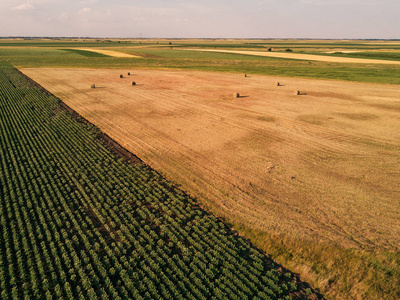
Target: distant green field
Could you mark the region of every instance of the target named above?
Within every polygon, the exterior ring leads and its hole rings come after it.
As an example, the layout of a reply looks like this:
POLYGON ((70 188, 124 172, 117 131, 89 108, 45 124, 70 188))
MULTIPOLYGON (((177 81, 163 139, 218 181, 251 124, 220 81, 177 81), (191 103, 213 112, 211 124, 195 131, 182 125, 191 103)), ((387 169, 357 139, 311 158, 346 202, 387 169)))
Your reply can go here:
POLYGON ((386 50, 391 49, 400 49, 400 41, 377 41, 354 40, 349 41, 329 40, 278 40, 274 39, 254 40, 250 40, 202 39, 179 39, 175 40, 137 39, 130 40, 124 39, 67 39, 15 39, 11 40, 5 39, 0 39, 0 47, 92 47, 109 47, 152 46, 150 45, 165 46, 194 47, 209 48, 296 48, 319 48, 330 49, 334 48, 357 49, 382 49, 386 50))
MULTIPOLYGON (((67 39, 57 40, 40 40, 36 39, 30 40, 0 40, 0 47, 41 47, 45 48, 64 47, 118 47, 122 45, 127 45, 132 46, 137 45, 141 45, 142 41, 128 41, 124 40, 120 41, 102 40, 91 39, 89 40, 71 40, 67 39)), ((152 45, 157 43, 148 42, 147 44, 152 45)))
MULTIPOLYGON (((267 75, 341 80, 379 83, 400 84, 400 66, 393 65, 376 65, 344 64, 320 62, 316 62, 232 54, 184 51, 178 49, 183 48, 200 47, 227 48, 243 47, 264 47, 268 42, 264 46, 257 43, 247 43, 239 46, 239 42, 215 43, 199 41, 196 45, 193 41, 171 41, 171 45, 166 41, 157 42, 153 41, 123 41, 119 42, 69 41, 65 42, 57 41, 44 42, 40 41, 0 41, 0 59, 5 60, 18 67, 67 67, 90 68, 144 68, 148 69, 167 68, 258 74, 267 75), (113 50, 137 55, 141 58, 127 58, 105 57, 99 54, 75 49, 77 47, 83 47, 87 48, 94 47, 104 48, 113 47, 113 50)), ((335 54, 339 56, 399 60, 397 52, 361 52, 348 54, 335 54)), ((312 46, 325 47, 328 52, 333 45, 326 43, 302 43, 301 46, 312 46)), ((289 44, 279 43, 283 50, 301 44, 299 43, 289 44)), ((310 48, 302 51, 308 53, 314 51, 310 48)), ((318 48, 318 55, 323 51, 318 48)), ((392 46, 385 44, 383 48, 392 46)), ((362 47, 361 43, 354 46, 362 47)))
POLYGON ((339 51, 328 55, 345 57, 358 58, 375 59, 386 60, 399 61, 400 59, 400 51, 398 52, 364 52, 344 53, 339 51))

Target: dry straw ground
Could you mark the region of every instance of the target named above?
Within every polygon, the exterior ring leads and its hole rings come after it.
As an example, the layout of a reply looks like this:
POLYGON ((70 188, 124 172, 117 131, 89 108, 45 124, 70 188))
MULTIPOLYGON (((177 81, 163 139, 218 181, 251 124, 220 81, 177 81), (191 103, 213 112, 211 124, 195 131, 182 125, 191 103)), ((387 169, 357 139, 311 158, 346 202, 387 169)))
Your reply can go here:
MULTIPOLYGON (((211 52, 228 53, 248 55, 262 56, 279 58, 292 59, 304 60, 311 61, 318 61, 336 63, 348 63, 352 64, 356 63, 363 64, 379 64, 400 65, 400 61, 381 60, 375 59, 350 58, 342 57, 328 56, 309 54, 293 53, 277 52, 255 51, 226 50, 195 49, 183 49, 181 50, 196 51, 211 52)), ((358 51, 340 51, 343 53, 347 53, 356 52, 358 51)), ((326 53, 331 53, 330 51, 326 53)))
POLYGON ((80 50, 89 51, 98 53, 114 57, 123 58, 130 58, 139 57, 134 55, 133 55, 117 51, 107 50, 95 48, 77 48, 80 50))
POLYGON ((400 183, 400 91, 398 86, 262 76, 218 73, 152 70, 134 70, 136 75, 119 79, 120 70, 56 69, 25 69, 21 70, 153 167, 194 195, 208 208, 227 219, 254 229, 290 238, 368 250, 381 249, 399 252, 400 238, 400 183), (232 93, 240 92, 241 98, 232 99, 232 93), (96 83, 96 89, 90 89, 90 83, 96 83), (294 95, 293 90, 300 90, 300 96, 294 95), (138 83, 135 87, 131 85, 132 78, 138 83), (282 86, 275 86, 278 80, 282 86))

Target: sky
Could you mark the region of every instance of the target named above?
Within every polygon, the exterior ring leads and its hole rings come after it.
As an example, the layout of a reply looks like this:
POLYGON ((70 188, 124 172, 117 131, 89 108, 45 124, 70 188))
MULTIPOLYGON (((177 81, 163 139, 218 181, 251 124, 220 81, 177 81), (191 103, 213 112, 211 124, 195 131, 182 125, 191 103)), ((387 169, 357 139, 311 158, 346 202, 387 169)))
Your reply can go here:
POLYGON ((170 0, 0 0, 0 36, 75 37, 142 38, 310 38, 333 39, 400 39, 400 0, 394 0, 202 0, 194 1, 170 0))

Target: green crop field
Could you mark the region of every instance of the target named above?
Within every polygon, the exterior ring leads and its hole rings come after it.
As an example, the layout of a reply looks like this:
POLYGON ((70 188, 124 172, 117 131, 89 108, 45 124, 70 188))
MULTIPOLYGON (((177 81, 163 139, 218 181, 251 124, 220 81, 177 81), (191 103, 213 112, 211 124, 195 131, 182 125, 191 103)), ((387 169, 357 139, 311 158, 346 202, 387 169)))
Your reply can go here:
POLYGON ((9 62, 17 67, 69 67, 94 68, 167 68, 229 72, 325 79, 396 84, 400 84, 400 65, 370 65, 320 62, 316 61, 312 62, 299 60, 221 53, 182 51, 181 49, 199 48, 204 49, 249 50, 266 50, 270 47, 277 51, 285 52, 286 49, 293 49, 294 53, 310 53, 344 57, 372 58, 386 60, 399 60, 400 44, 375 45, 370 43, 311 41, 307 42, 291 41, 264 41, 260 42, 250 41, 231 41, 223 43, 219 41, 186 41, 178 40, 169 42, 165 41, 112 41, 108 42, 91 40, 83 41, 39 41, 35 40, 27 41, 0 41, 0 58, 9 62), (93 47, 112 50, 140 56, 140 58, 101 57, 98 53, 89 54, 85 51, 74 49, 80 47, 88 48, 93 47), (324 53, 335 49, 338 53, 342 50, 357 49, 361 53, 329 54, 324 53), (390 53, 382 52, 362 52, 370 49, 383 51, 390 51, 390 53))
POLYGON ((181 298, 210 299, 286 299, 304 297, 313 293, 291 273, 282 269, 270 259, 236 235, 221 221, 200 209, 194 201, 140 161, 133 165, 115 156, 99 138, 100 132, 90 124, 79 122, 61 107, 59 100, 34 84, 10 65, 0 65, 0 117, 1 121, 0 204, 1 231, 0 236, 0 299, 115 299, 172 299, 181 298))

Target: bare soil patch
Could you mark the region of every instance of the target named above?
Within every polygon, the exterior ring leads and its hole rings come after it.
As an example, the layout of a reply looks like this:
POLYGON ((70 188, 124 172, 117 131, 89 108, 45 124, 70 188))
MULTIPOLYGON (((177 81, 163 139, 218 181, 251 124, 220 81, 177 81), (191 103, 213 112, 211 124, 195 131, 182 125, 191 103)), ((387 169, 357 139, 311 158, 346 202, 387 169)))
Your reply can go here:
POLYGON ((400 242, 400 184, 400 91, 398 86, 251 75, 245 79, 243 75, 190 71, 137 70, 42 69, 21 69, 24 73, 64 101, 69 106, 138 157, 195 196, 208 208, 226 218, 256 229, 288 237, 338 243, 345 247, 398 249, 400 242), (134 76, 119 78, 119 74, 134 71, 134 76), (232 94, 237 92, 246 97, 232 99, 232 94), (302 95, 293 95, 294 90, 299 90, 302 95), (95 89, 89 88, 92 83, 97 84, 95 89), (132 87, 132 79, 139 84, 132 87), (278 80, 283 86, 274 85, 278 80))

